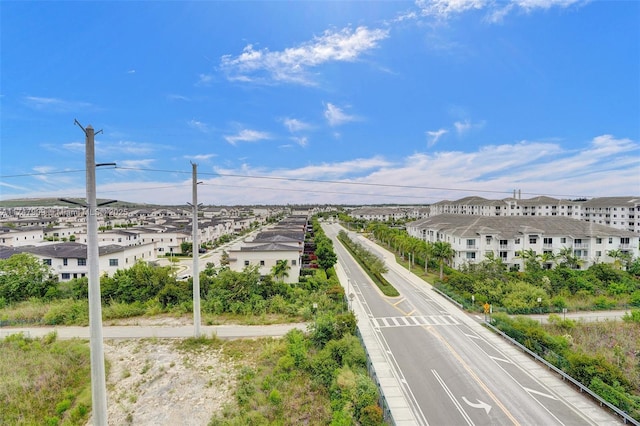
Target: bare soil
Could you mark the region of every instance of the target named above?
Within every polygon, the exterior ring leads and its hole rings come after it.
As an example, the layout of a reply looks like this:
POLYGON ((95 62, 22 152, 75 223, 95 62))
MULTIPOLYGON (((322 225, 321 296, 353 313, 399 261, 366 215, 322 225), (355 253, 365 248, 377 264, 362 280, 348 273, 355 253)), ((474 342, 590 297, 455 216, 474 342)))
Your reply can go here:
MULTIPOLYGON (((194 426, 207 425, 215 413, 219 413, 225 404, 233 401, 233 390, 235 386, 235 366, 229 361, 224 361, 219 351, 212 350, 202 351, 183 351, 178 348, 179 339, 154 339, 105 340, 104 345, 105 356, 110 366, 107 381, 107 393, 108 421, 110 425, 177 425, 194 426)), ((144 320, 136 319, 137 325, 166 325, 165 320, 144 320)))

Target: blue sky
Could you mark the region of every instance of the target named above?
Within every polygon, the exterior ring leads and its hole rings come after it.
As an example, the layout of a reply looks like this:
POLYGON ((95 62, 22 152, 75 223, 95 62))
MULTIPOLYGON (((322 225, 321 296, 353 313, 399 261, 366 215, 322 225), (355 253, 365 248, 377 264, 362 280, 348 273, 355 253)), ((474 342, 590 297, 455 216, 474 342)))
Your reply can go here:
POLYGON ((96 163, 117 162, 97 171, 98 197, 146 203, 183 204, 191 200, 191 162, 198 163, 199 201, 206 204, 429 203, 471 195, 502 199, 521 189, 523 198, 544 194, 561 198, 640 195, 640 1, 531 0, 427 0, 415 2, 221 1, 1 2, 0 170, 0 199, 85 196, 84 132, 73 121, 104 131, 96 137, 96 163))

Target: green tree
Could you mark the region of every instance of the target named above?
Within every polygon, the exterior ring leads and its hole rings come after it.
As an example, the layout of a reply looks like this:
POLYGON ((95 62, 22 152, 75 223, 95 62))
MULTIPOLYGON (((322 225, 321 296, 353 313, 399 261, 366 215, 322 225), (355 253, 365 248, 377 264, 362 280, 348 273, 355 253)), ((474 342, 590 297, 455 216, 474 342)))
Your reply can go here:
POLYGON ((0 259, 0 299, 4 299, 8 302, 15 302, 25 300, 32 297, 40 298, 45 296, 50 288, 55 288, 57 284, 57 280, 52 276, 50 268, 33 255, 25 253, 13 254, 9 259, 0 259))
POLYGON ((438 241, 433 244, 433 255, 435 259, 439 262, 440 268, 440 280, 444 279, 443 278, 443 271, 444 263, 450 261, 455 255, 455 250, 452 248, 450 243, 442 241, 438 241))
POLYGON ((337 260, 337 256, 333 250, 330 239, 328 243, 324 242, 319 243, 316 248, 315 253, 318 259, 318 265, 325 271, 332 267, 336 264, 337 260))
POLYGON ((180 246, 181 248, 181 253, 186 254, 191 253, 192 251, 192 243, 190 242, 182 242, 180 246))
POLYGON ((290 275, 288 271, 292 268, 289 265, 287 259, 284 260, 278 260, 271 270, 271 274, 279 281, 283 282, 282 281, 290 275))

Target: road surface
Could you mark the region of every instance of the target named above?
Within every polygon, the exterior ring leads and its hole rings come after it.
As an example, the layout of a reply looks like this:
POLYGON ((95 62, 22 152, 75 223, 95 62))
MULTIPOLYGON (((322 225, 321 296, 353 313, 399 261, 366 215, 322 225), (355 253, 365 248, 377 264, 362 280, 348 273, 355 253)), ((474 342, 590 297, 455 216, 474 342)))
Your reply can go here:
MULTIPOLYGON (((384 259, 389 269, 385 276, 400 291, 401 297, 390 298, 383 296, 339 243, 333 240, 339 263, 349 277, 347 291, 354 294, 353 303, 361 304, 391 367, 396 373, 417 425, 597 425, 620 424, 619 420, 551 374, 544 368, 487 330, 471 317, 441 297, 418 279, 396 263, 393 255, 355 234, 351 234, 351 239, 361 244, 384 259)), ((341 228, 336 225, 328 225, 324 228, 328 237, 335 237, 341 228)))

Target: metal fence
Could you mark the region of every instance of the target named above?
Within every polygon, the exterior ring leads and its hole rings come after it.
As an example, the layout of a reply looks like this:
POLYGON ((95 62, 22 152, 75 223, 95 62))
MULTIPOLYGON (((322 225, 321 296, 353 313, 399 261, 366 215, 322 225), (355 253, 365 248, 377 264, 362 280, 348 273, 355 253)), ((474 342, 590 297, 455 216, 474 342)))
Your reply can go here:
POLYGON ((537 354, 512 338, 488 322, 485 322, 484 325, 524 352, 556 373, 561 376, 564 381, 568 381, 579 389, 581 393, 585 393, 598 402, 601 406, 605 406, 622 418, 625 424, 630 423, 636 426, 640 426, 640 421, 632 417, 627 413, 605 400, 578 381, 537 354))

